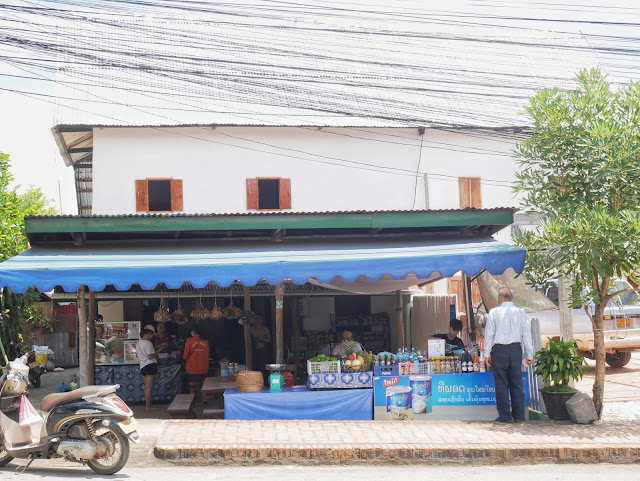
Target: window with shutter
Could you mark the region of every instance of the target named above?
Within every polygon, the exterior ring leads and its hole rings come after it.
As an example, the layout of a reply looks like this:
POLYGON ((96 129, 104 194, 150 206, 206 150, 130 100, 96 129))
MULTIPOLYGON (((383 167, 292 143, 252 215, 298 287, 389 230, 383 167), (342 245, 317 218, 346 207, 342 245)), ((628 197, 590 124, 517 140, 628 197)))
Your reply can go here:
POLYGON ((292 208, 291 195, 291 180, 280 178, 255 178, 246 180, 247 190, 247 210, 287 210, 292 208))
POLYGON ((174 212, 183 210, 183 191, 181 179, 146 179, 142 180, 136 180, 136 212, 174 212))
POLYGON ((482 208, 481 195, 481 177, 459 177, 459 193, 460 207, 461 209, 468 208, 482 208))

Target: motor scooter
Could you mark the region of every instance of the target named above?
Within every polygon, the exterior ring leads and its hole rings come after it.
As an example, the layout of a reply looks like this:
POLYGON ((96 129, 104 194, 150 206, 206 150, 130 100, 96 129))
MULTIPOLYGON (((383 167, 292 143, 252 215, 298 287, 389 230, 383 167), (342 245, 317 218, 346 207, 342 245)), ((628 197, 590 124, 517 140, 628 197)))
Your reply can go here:
POLYGON ((26 470, 33 460, 59 458, 88 465, 95 473, 108 475, 116 473, 124 467, 129 457, 129 441, 139 443, 138 424, 126 403, 115 394, 120 385, 82 387, 70 392, 50 394, 44 397, 40 405, 42 420, 28 425, 20 424, 20 406, 25 403, 20 397, 28 395, 28 366, 18 361, 9 362, 0 380, 0 467, 6 465, 14 458, 27 459, 27 464, 21 469, 26 470))
POLYGON ((45 368, 38 362, 36 360, 36 354, 34 350, 28 353, 27 361, 29 368, 29 372, 28 377, 29 381, 34 388, 39 388, 41 384, 41 377, 44 372, 46 372, 45 368))

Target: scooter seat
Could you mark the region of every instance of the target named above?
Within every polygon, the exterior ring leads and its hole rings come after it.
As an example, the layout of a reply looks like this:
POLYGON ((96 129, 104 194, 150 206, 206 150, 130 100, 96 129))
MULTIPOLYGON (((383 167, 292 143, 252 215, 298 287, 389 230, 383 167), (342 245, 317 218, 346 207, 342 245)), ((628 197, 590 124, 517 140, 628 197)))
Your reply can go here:
MULTIPOLYGON (((104 391, 104 396, 116 391, 114 389, 110 390, 109 386, 99 385, 95 385, 93 386, 88 386, 79 388, 70 392, 58 393, 53 393, 48 395, 43 398, 40 404, 40 409, 43 411, 49 411, 57 405, 76 400, 81 399, 85 396, 95 394, 101 391, 104 391)), ((117 386, 113 387, 117 389, 117 386)))

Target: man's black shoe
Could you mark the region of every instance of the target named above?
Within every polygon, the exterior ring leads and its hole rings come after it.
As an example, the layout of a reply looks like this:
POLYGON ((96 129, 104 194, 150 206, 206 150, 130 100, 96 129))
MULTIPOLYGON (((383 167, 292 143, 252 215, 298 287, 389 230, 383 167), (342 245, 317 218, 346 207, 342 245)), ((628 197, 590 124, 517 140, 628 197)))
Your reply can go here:
POLYGON ((510 423, 514 423, 514 420, 510 418, 505 420, 500 417, 499 417, 495 419, 495 422, 510 423))

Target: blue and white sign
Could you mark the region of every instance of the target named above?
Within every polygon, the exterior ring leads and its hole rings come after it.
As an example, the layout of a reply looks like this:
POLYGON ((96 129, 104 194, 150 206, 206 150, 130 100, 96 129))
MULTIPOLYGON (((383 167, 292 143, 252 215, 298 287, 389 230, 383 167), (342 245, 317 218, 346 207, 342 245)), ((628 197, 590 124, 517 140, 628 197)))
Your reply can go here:
MULTIPOLYGON (((484 373, 462 374, 432 375, 432 379, 430 405, 435 406, 458 406, 481 405, 496 405, 494 377, 491 372, 484 373)), ((394 376, 392 377, 375 377, 374 382, 374 406, 386 406, 387 393, 386 388, 393 386, 410 386, 410 376, 394 376)), ((522 372, 525 397, 525 406, 529 406, 529 391, 527 374, 522 372)))

